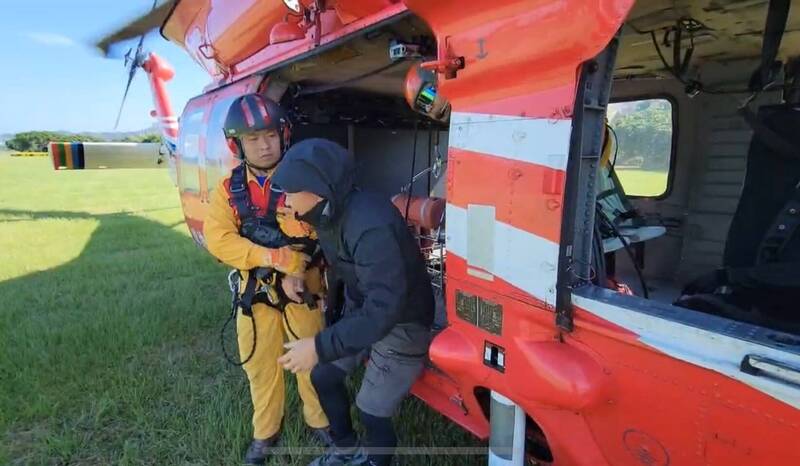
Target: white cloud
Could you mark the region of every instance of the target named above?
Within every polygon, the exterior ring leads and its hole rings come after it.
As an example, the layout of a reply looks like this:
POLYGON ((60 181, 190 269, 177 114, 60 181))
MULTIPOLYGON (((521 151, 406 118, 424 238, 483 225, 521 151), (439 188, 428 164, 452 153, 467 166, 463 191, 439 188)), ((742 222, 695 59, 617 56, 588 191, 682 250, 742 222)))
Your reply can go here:
POLYGON ((73 39, 57 33, 39 32, 30 32, 25 34, 25 36, 34 41, 45 46, 62 47, 71 47, 77 44, 73 39))

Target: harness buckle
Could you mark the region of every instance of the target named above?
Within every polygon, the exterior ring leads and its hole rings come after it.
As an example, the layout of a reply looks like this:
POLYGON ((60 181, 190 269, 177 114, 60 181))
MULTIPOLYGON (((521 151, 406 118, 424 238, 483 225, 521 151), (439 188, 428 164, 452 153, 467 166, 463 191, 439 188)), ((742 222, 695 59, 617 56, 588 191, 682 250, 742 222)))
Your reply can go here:
POLYGON ((241 277, 240 273, 237 269, 233 269, 228 275, 228 282, 230 291, 238 294, 241 277))
POLYGON ((228 282, 229 288, 231 292, 231 316, 235 316, 237 311, 241 304, 241 300, 239 294, 239 288, 240 284, 241 276, 238 270, 234 269, 228 274, 228 282))

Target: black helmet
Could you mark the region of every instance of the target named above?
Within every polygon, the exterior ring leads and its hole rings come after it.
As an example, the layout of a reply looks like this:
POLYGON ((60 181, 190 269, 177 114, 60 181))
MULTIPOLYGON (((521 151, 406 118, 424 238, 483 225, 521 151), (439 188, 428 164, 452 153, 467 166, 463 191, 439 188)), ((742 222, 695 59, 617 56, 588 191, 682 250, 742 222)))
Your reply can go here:
POLYGON ((244 156, 239 139, 242 135, 264 130, 274 130, 279 134, 282 154, 288 149, 291 132, 290 122, 286 114, 280 106, 270 99, 260 94, 253 93, 244 95, 237 98, 230 105, 223 128, 230 149, 237 154, 239 158, 244 158, 244 156))

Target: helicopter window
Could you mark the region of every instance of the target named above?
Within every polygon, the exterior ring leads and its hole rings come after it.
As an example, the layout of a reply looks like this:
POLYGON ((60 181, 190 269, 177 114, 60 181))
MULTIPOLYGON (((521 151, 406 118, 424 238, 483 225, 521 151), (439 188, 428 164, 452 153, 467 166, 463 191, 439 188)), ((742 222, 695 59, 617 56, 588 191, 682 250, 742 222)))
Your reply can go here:
POLYGON ((608 119, 615 149, 610 155, 610 165, 615 172, 626 194, 635 197, 663 197, 668 194, 673 148, 674 123, 673 116, 673 105, 670 100, 663 98, 625 101, 608 104, 608 119))
MULTIPOLYGON (((602 295, 631 304, 631 309, 642 312, 660 309, 673 319, 694 319, 716 331, 724 323, 721 318, 775 331, 800 334, 800 325, 795 312, 800 286, 796 272, 800 259, 800 234, 787 235, 789 222, 783 219, 784 211, 795 216, 791 207, 800 177, 800 162, 785 157, 764 142, 757 126, 742 116, 741 104, 749 94, 717 91, 697 94, 686 90, 686 86, 676 78, 643 76, 635 79, 616 79, 610 91, 615 103, 608 105, 606 131, 595 113, 580 125, 586 131, 598 131, 596 141, 618 143, 617 157, 606 154, 608 146, 597 146, 597 171, 575 164, 576 186, 589 182, 589 173, 594 173, 596 188, 565 222, 578 218, 590 208, 596 224, 591 228, 575 225, 577 250, 592 256, 580 264, 591 264, 575 279, 609 290, 602 295), (656 175, 639 189, 631 179, 631 157, 638 157, 639 171, 647 172, 645 164, 661 164, 656 175), (663 148, 631 154, 624 147, 637 141, 635 133, 623 126, 633 127, 650 138, 647 145, 663 148), (670 121, 678 121, 686 131, 675 131, 670 121), (642 96, 665 95, 670 99, 643 99, 642 96), (661 159, 648 161, 647 156, 659 153, 661 159), (773 222, 781 235, 772 235, 773 222), (633 112, 651 114, 646 119, 633 112), (643 132, 655 126, 657 131, 643 132)), ((792 94, 779 89, 762 93, 747 100, 749 111, 772 130, 787 145, 798 147, 797 113, 788 99, 792 94)), ((746 88, 746 80, 755 65, 751 61, 743 61, 728 65, 727 74, 738 78, 725 85, 735 90, 746 88)), ((792 74, 783 77, 790 85, 795 78, 792 74)))
POLYGON ((206 149, 207 171, 208 181, 210 186, 215 186, 217 182, 234 164, 234 156, 226 143, 224 135, 221 130, 230 105, 237 96, 233 96, 221 99, 214 103, 211 110, 207 127, 208 131, 206 135, 206 149))
POLYGON ((189 191, 200 192, 198 173, 200 144, 200 138, 203 127, 203 119, 204 113, 202 109, 199 109, 187 114, 182 117, 181 122, 182 128, 179 143, 179 151, 182 166, 179 172, 179 183, 185 190, 189 191))
POLYGON ((207 146, 207 150, 206 159, 212 161, 221 161, 228 157, 233 156, 225 141, 224 134, 218 129, 222 127, 230 105, 237 96, 233 96, 216 101, 211 110, 208 125, 209 131, 206 136, 207 146))
POLYGON ((180 144, 180 152, 182 158, 196 160, 199 155, 199 137, 202 130, 203 110, 200 109, 183 116, 181 120, 182 130, 180 144))

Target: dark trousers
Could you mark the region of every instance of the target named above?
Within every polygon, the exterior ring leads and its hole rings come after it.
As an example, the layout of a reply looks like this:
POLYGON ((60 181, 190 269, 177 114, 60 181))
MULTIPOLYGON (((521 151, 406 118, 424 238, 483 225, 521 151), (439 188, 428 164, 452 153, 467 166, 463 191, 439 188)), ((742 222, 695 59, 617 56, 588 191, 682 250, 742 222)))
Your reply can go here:
MULTIPOLYGON (((358 442, 356 434, 353 428, 350 412, 351 404, 346 390, 345 381, 347 374, 343 369, 331 363, 316 365, 311 374, 312 382, 317 392, 321 404, 330 422, 331 435, 335 445, 339 448, 346 449, 355 447, 358 442)), ((397 446, 397 438, 391 417, 381 417, 370 415, 359 409, 360 419, 366 430, 364 445, 369 455, 370 463, 379 466, 389 465, 391 461, 392 451, 397 446)))

